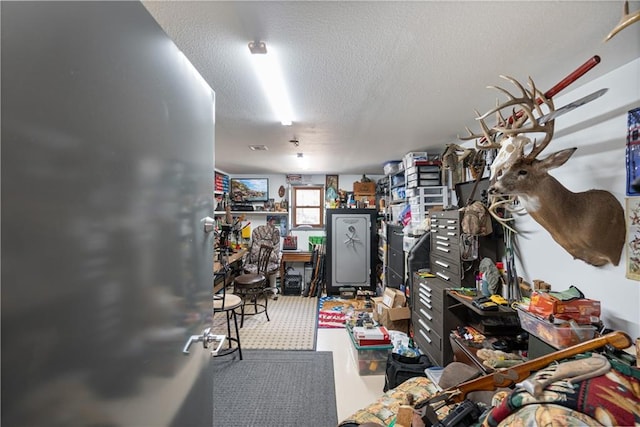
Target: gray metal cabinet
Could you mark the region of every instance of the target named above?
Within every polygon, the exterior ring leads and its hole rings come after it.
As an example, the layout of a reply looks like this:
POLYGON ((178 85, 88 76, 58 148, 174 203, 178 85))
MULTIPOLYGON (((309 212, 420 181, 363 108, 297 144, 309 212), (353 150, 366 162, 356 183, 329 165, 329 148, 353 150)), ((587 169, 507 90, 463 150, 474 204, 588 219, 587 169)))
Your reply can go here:
POLYGON ((412 293, 412 322, 414 333, 414 339, 418 347, 429 356, 430 360, 436 365, 443 366, 453 361, 453 353, 449 339, 449 332, 461 322, 458 313, 448 310, 446 290, 448 286, 444 281, 435 277, 421 277, 414 273, 412 293))
POLYGON ((340 287, 359 287, 369 290, 375 290, 376 282, 375 275, 377 243, 377 230, 376 225, 377 211, 373 209, 327 209, 327 258, 326 272, 327 282, 327 294, 338 293, 340 287))
POLYGON ((431 272, 440 279, 447 283, 447 287, 460 287, 463 276, 460 254, 460 226, 459 213, 456 209, 449 211, 441 211, 431 213, 431 272))
POLYGON ((387 269, 386 274, 387 278, 386 285, 393 288, 399 288, 405 282, 405 261, 403 247, 403 227, 399 225, 395 225, 387 224, 387 269))
MULTIPOLYGON (((461 261, 461 243, 460 215, 457 209, 448 211, 435 211, 430 214, 431 224, 430 233, 431 239, 430 266, 432 277, 423 278, 416 274, 413 276, 412 297, 412 321, 416 343, 421 350, 428 354, 434 363, 444 366, 454 360, 454 356, 449 336, 452 329, 468 322, 468 308, 456 303, 446 291, 450 288, 475 287, 475 274, 479 260, 461 261)), ((484 255, 496 259, 497 244, 489 238, 480 238, 480 260, 484 255)))

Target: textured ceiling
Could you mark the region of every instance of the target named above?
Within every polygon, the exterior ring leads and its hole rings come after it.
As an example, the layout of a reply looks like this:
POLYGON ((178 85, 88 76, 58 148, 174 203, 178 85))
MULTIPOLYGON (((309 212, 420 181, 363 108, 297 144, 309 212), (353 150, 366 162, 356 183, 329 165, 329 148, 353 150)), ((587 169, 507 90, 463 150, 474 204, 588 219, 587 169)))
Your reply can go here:
MULTIPOLYGON (((570 87, 577 87, 640 56, 640 23, 627 28, 605 44, 602 40, 620 20, 623 1, 585 1, 405 2, 327 1, 201 2, 143 1, 145 6, 216 92, 216 167, 228 173, 304 173, 381 174, 384 161, 401 158, 408 151, 442 152, 444 145, 465 133, 465 125, 477 129, 474 110, 486 111, 494 105, 497 94, 485 87, 494 84, 509 86, 497 76, 504 73, 524 82, 529 75, 544 92, 594 55, 601 56, 601 63, 570 87), (289 127, 278 124, 249 65, 248 41, 262 40, 279 54, 294 110, 294 124, 289 127), (308 169, 302 169, 295 153, 303 151, 308 169), (269 151, 252 152, 248 145, 265 144, 269 151), (294 138, 300 141, 298 149, 287 141, 294 138)), ((640 1, 629 2, 631 12, 640 8, 640 1)))

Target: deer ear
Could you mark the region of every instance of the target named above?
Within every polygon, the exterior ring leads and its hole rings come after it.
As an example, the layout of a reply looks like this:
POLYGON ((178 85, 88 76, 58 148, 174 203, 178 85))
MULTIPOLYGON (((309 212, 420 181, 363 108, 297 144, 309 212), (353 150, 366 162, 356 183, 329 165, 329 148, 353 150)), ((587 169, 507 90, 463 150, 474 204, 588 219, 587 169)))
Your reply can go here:
POLYGON ((559 151, 552 154, 540 161, 539 165, 546 170, 556 168, 564 164, 573 154, 577 149, 576 147, 571 148, 559 151))

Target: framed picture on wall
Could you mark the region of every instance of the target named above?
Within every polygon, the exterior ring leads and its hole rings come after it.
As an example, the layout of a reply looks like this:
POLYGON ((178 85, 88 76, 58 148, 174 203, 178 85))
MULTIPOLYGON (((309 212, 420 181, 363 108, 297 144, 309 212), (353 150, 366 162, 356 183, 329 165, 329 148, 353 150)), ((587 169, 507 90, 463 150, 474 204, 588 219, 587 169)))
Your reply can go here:
POLYGON ((627 237, 626 246, 626 278, 633 280, 640 280, 640 197, 626 197, 626 204, 627 237))
POLYGON ((325 201, 328 202, 335 201, 338 197, 338 192, 339 186, 338 182, 339 176, 337 175, 326 175, 325 192, 325 201))

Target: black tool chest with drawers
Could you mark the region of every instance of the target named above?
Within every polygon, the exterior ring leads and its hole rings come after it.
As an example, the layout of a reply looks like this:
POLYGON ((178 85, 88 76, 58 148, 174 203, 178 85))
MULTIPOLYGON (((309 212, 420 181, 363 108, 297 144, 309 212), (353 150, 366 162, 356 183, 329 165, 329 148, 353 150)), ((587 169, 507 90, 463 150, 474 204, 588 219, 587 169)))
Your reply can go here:
POLYGON ((444 366, 452 356, 450 344, 448 344, 448 334, 444 334, 444 325, 452 323, 444 318, 449 315, 444 308, 446 283, 433 277, 422 277, 418 274, 414 273, 412 293, 412 323, 415 343, 426 354, 435 365, 444 366), (448 345, 448 350, 445 358, 444 345, 448 345))
POLYGON ((470 287, 475 288, 475 275, 480 260, 487 255, 495 259, 498 246, 494 237, 488 238, 480 238, 478 259, 471 261, 461 261, 461 244, 460 215, 458 210, 430 212, 431 232, 430 268, 432 277, 425 277, 415 274, 413 279, 414 285, 412 289, 412 320, 415 342, 422 351, 428 354, 434 363, 443 366, 453 361, 453 353, 449 337, 451 330, 458 326, 465 315, 448 309, 449 299, 445 291, 450 288, 470 287))

